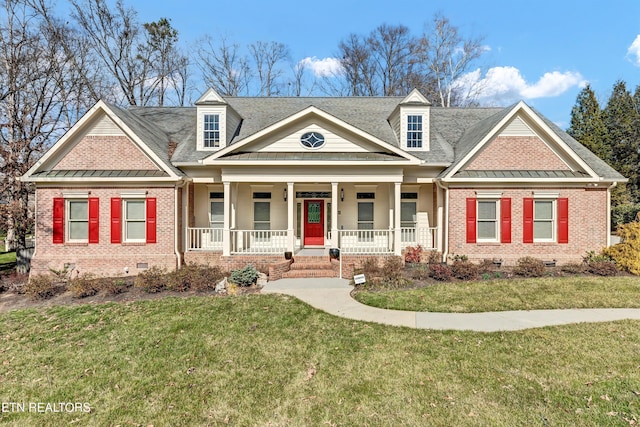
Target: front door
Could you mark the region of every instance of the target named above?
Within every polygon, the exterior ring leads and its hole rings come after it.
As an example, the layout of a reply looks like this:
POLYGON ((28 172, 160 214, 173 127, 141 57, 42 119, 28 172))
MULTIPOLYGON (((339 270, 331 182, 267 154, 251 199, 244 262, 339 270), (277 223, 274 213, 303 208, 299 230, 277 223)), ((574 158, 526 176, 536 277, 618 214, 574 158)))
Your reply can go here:
POLYGON ((305 200, 304 205, 304 245, 307 246, 324 245, 324 200, 305 200))

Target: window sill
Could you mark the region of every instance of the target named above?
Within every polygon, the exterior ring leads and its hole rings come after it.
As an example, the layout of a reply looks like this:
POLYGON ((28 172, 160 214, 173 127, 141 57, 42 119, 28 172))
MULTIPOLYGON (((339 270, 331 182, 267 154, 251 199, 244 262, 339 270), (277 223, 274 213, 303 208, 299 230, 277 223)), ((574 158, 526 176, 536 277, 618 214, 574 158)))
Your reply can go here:
POLYGON ((146 244, 146 242, 122 242, 121 246, 145 246, 146 244))
POLYGON ((88 242, 65 242, 65 246, 70 246, 74 247, 79 246, 88 246, 88 242))
POLYGON ((477 242, 476 245, 479 246, 500 246, 501 244, 501 243, 497 241, 494 241, 490 242, 477 242))

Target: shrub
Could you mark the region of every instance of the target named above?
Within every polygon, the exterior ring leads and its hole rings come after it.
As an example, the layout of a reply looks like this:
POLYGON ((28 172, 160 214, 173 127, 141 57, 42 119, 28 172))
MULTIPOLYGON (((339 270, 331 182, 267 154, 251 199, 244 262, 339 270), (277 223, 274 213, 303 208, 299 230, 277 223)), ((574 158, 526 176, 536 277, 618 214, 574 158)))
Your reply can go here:
POLYGON ((452 261, 468 261, 468 256, 466 255, 451 254, 449 257, 452 261))
POLYGON ((258 276, 258 272, 253 265, 249 264, 243 268, 234 270, 231 273, 230 280, 237 285, 243 287, 248 287, 253 285, 256 283, 258 276))
POLYGON ((82 298, 96 295, 100 289, 100 285, 99 281, 93 275, 89 274, 84 274, 70 280, 67 285, 67 289, 71 291, 73 298, 82 298))
POLYGON ((167 286, 167 277, 165 269, 153 265, 152 267, 144 271, 137 276, 133 285, 140 288, 149 293, 156 293, 165 290, 167 286))
POLYGON ((50 275, 33 275, 24 287, 24 293, 29 296, 30 299, 35 300, 42 300, 50 298, 56 294, 56 286, 50 275))
POLYGON ((518 259, 516 267, 514 269, 514 274, 525 277, 542 277, 545 273, 545 266, 543 261, 529 256, 518 259))
POLYGON ((197 267, 197 274, 194 280, 191 284, 191 288, 198 291, 211 290, 215 289, 216 284, 225 277, 224 271, 218 266, 207 266, 201 265, 197 267))
POLYGON ((603 250, 602 255, 606 256, 615 261, 616 265, 621 269, 635 275, 640 275, 640 222, 633 222, 628 224, 622 225, 617 230, 618 235, 621 239, 621 242, 603 250))
POLYGON ((379 265, 378 260, 377 258, 366 258, 363 262, 361 268, 362 271, 371 276, 376 276, 380 274, 380 269, 379 265))
POLYGON ((106 278, 101 281, 101 288, 109 295, 115 295, 123 293, 127 290, 130 285, 124 278, 106 278))
POLYGON ((478 266, 469 261, 456 260, 451 267, 451 270, 454 277, 461 280, 475 280, 478 278, 479 270, 478 266))
POLYGON ((567 263, 569 264, 562 265, 560 268, 561 271, 565 273, 572 274, 581 274, 585 272, 585 266, 584 264, 576 263, 567 263))
POLYGON ((213 267, 200 265, 193 263, 180 267, 180 269, 170 273, 167 278, 167 289, 178 292, 184 292, 190 290, 207 290, 214 289, 216 285, 224 276, 222 270, 217 266, 213 267))
POLYGON ((490 276, 496 271, 498 267, 494 262, 492 259, 483 259, 478 265, 478 273, 479 275, 483 275, 487 274, 490 276))
POLYGON ((588 263, 588 268, 587 268, 590 273, 602 276, 612 276, 617 275, 619 270, 614 262, 610 260, 596 260, 588 263))
POLYGON ((383 266, 381 270, 382 278, 382 284, 388 287, 401 287, 405 285, 407 281, 402 277, 403 265, 402 258, 397 256, 392 256, 385 259, 383 266))
POLYGON ((437 251, 429 251, 427 258, 427 263, 431 265, 432 264, 441 264, 442 262, 442 253, 437 251))
POLYGON ((411 270, 411 277, 416 280, 424 280, 428 278, 429 276, 430 271, 429 266, 425 265, 421 265, 411 270))
POLYGON ((421 245, 416 245, 418 246, 412 247, 410 246, 405 249, 404 258, 406 263, 420 263, 422 260, 423 249, 421 245))
POLYGON ((431 264, 429 267, 430 272, 430 276, 434 279, 440 281, 450 281, 453 277, 451 267, 445 264, 431 264))

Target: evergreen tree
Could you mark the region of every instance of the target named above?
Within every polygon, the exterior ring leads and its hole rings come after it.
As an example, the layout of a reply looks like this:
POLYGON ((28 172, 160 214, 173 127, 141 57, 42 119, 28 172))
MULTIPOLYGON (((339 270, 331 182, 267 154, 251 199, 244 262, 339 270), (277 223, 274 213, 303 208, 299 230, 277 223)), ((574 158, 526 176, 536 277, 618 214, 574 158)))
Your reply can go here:
POLYGON ((576 103, 572 109, 571 116, 570 127, 566 130, 570 135, 595 154, 610 164, 612 153, 611 147, 607 144, 606 135, 607 131, 599 104, 593 91, 589 84, 581 90, 577 97, 576 103))
POLYGON ((603 112, 603 117, 607 130, 606 140, 611 149, 611 165, 622 174, 629 179, 628 188, 632 201, 636 202, 640 201, 640 175, 638 171, 638 152, 639 144, 637 127, 639 120, 634 99, 627 89, 624 81, 619 81, 614 85, 612 93, 603 112))

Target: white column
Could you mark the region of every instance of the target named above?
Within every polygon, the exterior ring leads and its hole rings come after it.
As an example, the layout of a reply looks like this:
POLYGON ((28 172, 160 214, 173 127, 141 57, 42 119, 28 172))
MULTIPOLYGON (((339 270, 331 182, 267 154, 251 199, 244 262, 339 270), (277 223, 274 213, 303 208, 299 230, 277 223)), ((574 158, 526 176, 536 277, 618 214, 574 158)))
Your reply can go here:
POLYGON ((295 243, 294 220, 294 202, 295 198, 294 189, 294 182, 287 182, 287 242, 287 251, 294 252, 295 243))
POLYGON ((231 220, 230 216, 231 210, 231 191, 230 182, 223 182, 224 190, 224 211, 223 234, 223 256, 230 256, 231 248, 231 237, 230 228, 231 220))
POLYGON ((394 185, 394 254, 400 256, 402 248, 401 247, 401 183, 397 181, 394 185))
POLYGON ((238 189, 239 183, 234 183, 232 187, 231 186, 232 191, 231 200, 231 211, 230 215, 231 215, 230 229, 237 229, 237 217, 238 205, 237 207, 238 199, 238 189))
POLYGON ((331 235, 332 236, 331 245, 333 247, 338 247, 339 243, 338 228, 338 211, 339 191, 338 187, 339 183, 335 182, 331 182, 331 216, 332 220, 331 235))

